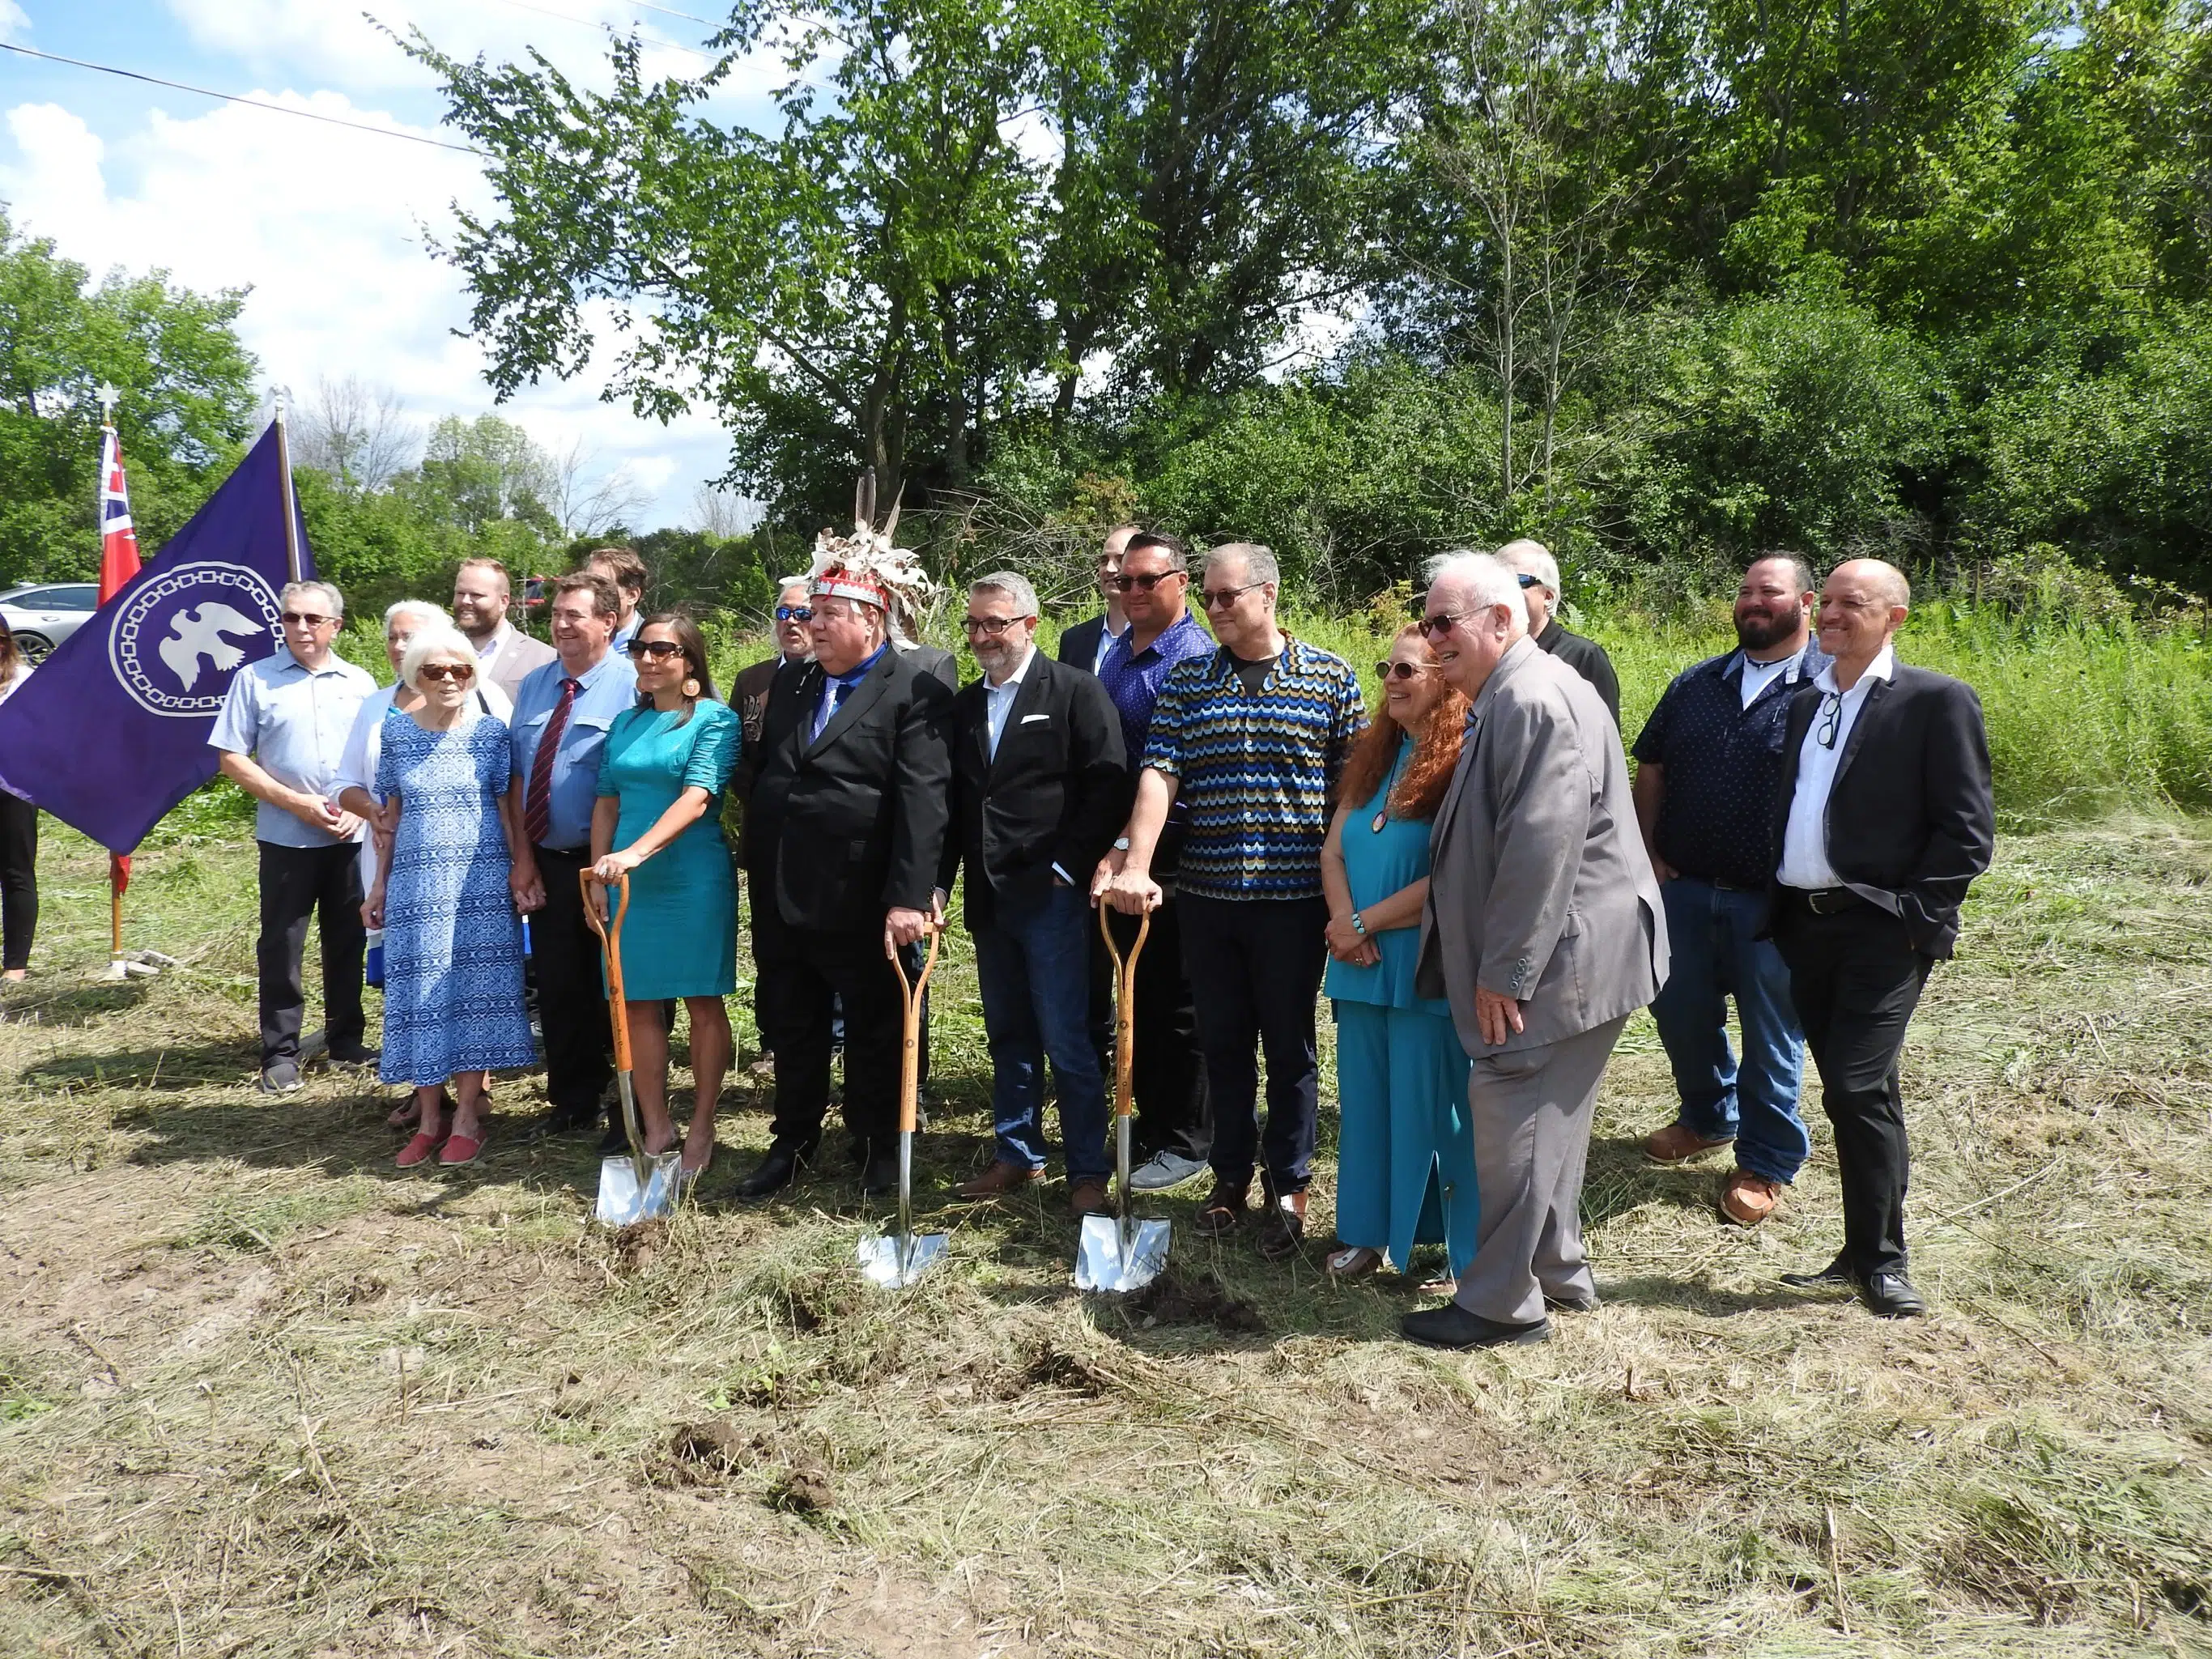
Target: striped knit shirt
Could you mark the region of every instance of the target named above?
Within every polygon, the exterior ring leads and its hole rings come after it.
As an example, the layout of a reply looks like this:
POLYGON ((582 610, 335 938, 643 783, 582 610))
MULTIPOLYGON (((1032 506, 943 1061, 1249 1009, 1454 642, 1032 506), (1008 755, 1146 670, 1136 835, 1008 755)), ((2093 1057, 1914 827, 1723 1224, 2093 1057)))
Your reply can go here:
POLYGON ((1286 635, 1285 647, 1256 694, 1247 692, 1225 650, 1181 662, 1170 672, 1153 709, 1142 763, 1177 780, 1177 799, 1187 810, 1188 831, 1180 858, 1179 887, 1186 894, 1224 900, 1299 899, 1321 896, 1320 858, 1336 786, 1352 741, 1366 724, 1358 678, 1343 659, 1286 635))

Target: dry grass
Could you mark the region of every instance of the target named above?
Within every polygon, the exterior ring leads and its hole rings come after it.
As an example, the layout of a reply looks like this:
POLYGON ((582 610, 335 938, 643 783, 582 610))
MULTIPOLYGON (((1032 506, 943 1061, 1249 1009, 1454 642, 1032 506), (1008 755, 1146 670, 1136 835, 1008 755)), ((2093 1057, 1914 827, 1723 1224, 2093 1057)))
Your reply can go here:
MULTIPOLYGON (((1826 1259, 1838 1232, 1826 1133, 1792 1206, 1760 1234, 1723 1230, 1710 1209, 1715 1171, 1645 1169, 1632 1144, 1672 1101, 1649 1024, 1634 1025, 1608 1079, 1586 1202, 1606 1304, 1547 1347, 1458 1358, 1404 1346, 1390 1333, 1410 1297, 1394 1285, 1332 1285, 1310 1259, 1282 1271, 1190 1235, 1191 1194, 1171 1200, 1178 1291, 1146 1313, 1077 1297, 1059 1183, 1011 1208, 946 1206, 953 1264, 903 1297, 868 1291, 848 1263, 864 1212, 850 1182, 829 1177, 763 1211, 721 1196, 765 1129, 754 1086, 735 1091, 702 1205, 649 1236, 611 1237, 586 1224, 587 1149, 496 1139, 485 1166, 453 1177, 398 1175, 374 1086, 325 1073, 283 1103, 252 1093, 251 860, 236 847, 173 845, 142 860, 134 928, 189 963, 152 986, 94 986, 106 922, 98 854, 50 830, 42 975, 0 1004, 0 1073, 14 1083, 0 1136, 0 1652, 122 1655, 1543 1655, 2182 1653, 2212 1649, 2212 1061, 2204 1047, 2212 837, 2162 819, 2011 841, 1977 896, 1963 961, 1939 973, 1907 1059, 1917 1136, 1916 1269, 1940 1313, 1903 1326, 1778 1287, 1776 1271, 1826 1259)), ((957 951, 938 1006, 939 1120, 925 1156, 931 1206, 988 1134, 973 975, 957 951)), ((536 1106, 534 1080, 500 1086, 508 1126, 536 1106)))

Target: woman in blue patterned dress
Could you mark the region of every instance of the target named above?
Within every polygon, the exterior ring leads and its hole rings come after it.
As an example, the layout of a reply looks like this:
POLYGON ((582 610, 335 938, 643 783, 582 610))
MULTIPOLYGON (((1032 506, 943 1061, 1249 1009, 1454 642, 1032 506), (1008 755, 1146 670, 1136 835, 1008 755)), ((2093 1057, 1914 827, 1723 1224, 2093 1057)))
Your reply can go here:
POLYGON ((368 925, 385 929, 386 982, 380 1075, 385 1082, 412 1085, 420 1112, 418 1130, 398 1155, 399 1167, 412 1168, 437 1153, 441 1166, 471 1164, 483 1147, 485 1079, 488 1070, 532 1066, 536 1058, 524 1004, 520 930, 507 879, 521 831, 511 800, 508 728, 473 696, 477 659, 472 645, 454 629, 433 626, 415 634, 401 662, 401 678, 424 698, 419 708, 386 714, 374 788, 380 828, 392 837, 392 851, 363 908, 368 925), (450 1125, 445 1122, 444 1091, 450 1079, 455 1103, 450 1125))
POLYGON ((1477 1207, 1468 1087, 1469 1065, 1443 1001, 1419 998, 1414 990, 1420 920, 1427 895, 1431 826, 1455 771, 1468 708, 1466 699, 1443 682, 1418 626, 1401 629, 1383 664, 1383 716, 1368 727, 1348 760, 1322 856, 1322 879, 1328 902, 1327 994, 1335 1000, 1340 1117, 1337 1229, 1340 1248, 1328 1261, 1332 1271, 1348 1277, 1372 1272, 1387 1258, 1403 1273, 1417 1243, 1444 1243, 1450 1273, 1462 1272, 1475 1253, 1477 1207))
POLYGON ((630 877, 630 906, 624 925, 624 976, 635 1093, 647 1151, 665 1152, 677 1139, 667 1106, 668 1031, 661 1005, 681 997, 689 1009, 695 1103, 684 1141, 682 1173, 696 1178, 712 1160, 716 1104, 733 1048, 725 998, 735 990, 736 895, 731 856, 720 827, 721 799, 742 746, 738 717, 715 697, 703 640, 689 617, 665 613, 644 619, 628 647, 636 667, 639 702, 613 720, 603 750, 591 836, 595 872, 605 882, 630 877))

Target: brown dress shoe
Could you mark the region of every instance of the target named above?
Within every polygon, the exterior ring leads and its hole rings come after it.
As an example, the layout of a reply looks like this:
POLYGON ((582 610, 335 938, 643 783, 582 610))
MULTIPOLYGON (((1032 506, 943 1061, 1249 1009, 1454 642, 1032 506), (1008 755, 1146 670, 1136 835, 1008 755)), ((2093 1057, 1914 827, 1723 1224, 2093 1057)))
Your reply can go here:
POLYGON ((1217 1178, 1214 1188, 1199 1211, 1193 1229, 1200 1237, 1219 1237, 1233 1232, 1249 1210, 1249 1180, 1244 1188, 1233 1189, 1217 1178))
POLYGON ((960 1186, 957 1190, 959 1198, 973 1200, 987 1200, 1022 1189, 1043 1178, 1044 1170, 998 1160, 991 1164, 981 1174, 960 1186))
POLYGON ((1079 1218, 1093 1215, 1107 1215, 1110 1213, 1108 1183, 1103 1180, 1091 1179, 1078 1182, 1072 1189, 1069 1200, 1071 1212, 1079 1218))
POLYGON ((1778 1207, 1784 1184, 1739 1169, 1732 1172, 1724 1186, 1720 1200, 1720 1209, 1727 1218, 1744 1227, 1755 1227, 1770 1217, 1778 1207))
POLYGON ((1678 1164, 1733 1145, 1733 1137, 1708 1139, 1699 1135, 1687 1125, 1677 1121, 1648 1136, 1642 1145, 1646 1160, 1661 1164, 1678 1164))
POLYGON ((1261 1256, 1271 1261, 1285 1261, 1297 1255, 1303 1246, 1306 1196, 1303 1191, 1275 1196, 1262 1220, 1257 1246, 1261 1256))

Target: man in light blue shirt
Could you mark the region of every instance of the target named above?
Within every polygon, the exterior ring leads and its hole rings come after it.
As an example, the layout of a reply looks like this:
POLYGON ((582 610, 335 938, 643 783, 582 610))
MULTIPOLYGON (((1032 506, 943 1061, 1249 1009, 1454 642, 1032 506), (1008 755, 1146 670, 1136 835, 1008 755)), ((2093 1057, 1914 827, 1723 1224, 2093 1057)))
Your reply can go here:
POLYGON ((257 942, 262 1090, 271 1094, 296 1091, 305 1004, 301 966, 309 920, 318 920, 320 933, 328 1054, 336 1062, 362 1063, 376 1058, 363 1042, 362 971, 365 939, 358 859, 362 821, 335 804, 343 754, 357 712, 377 686, 368 672, 334 656, 330 647, 343 623, 343 597, 327 582, 288 584, 280 599, 286 648, 240 670, 233 679, 208 741, 221 752, 221 771, 256 799, 261 931, 257 942))
POLYGON ((622 602, 617 589, 594 568, 565 575, 556 583, 549 608, 556 659, 532 672, 518 687, 512 724, 513 798, 528 848, 512 874, 518 907, 532 915, 532 946, 547 1056, 549 1112, 535 1127, 536 1134, 568 1133, 592 1127, 612 1071, 612 1040, 596 936, 586 919, 579 876, 589 866, 591 824, 602 751, 614 718, 637 701, 635 677, 629 658, 611 646, 622 602))

